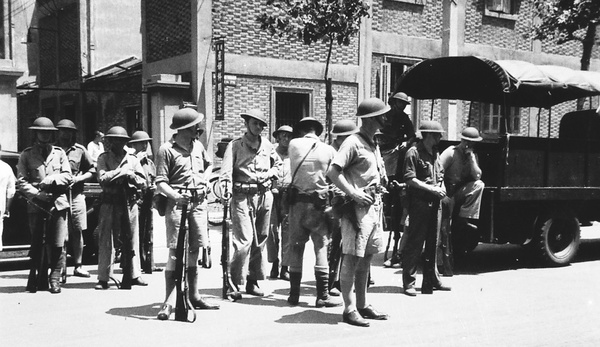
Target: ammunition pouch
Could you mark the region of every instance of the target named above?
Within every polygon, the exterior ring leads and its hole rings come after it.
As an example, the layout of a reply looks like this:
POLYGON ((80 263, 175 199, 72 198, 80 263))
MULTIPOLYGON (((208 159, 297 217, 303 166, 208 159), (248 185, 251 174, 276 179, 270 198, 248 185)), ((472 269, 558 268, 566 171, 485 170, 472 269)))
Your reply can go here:
POLYGON ((163 194, 161 193, 155 193, 157 194, 153 195, 152 202, 154 208, 156 209, 160 216, 165 216, 166 212, 168 198, 163 194))
POLYGON ((319 210, 324 211, 328 204, 328 200, 327 193, 321 194, 314 192, 309 194, 301 193, 296 187, 290 187, 287 189, 288 193, 288 202, 290 206, 291 206, 299 202, 306 203, 310 203, 314 205, 315 209, 319 210))
POLYGON ((237 194, 245 194, 247 195, 262 194, 271 189, 271 184, 269 180, 265 182, 260 184, 254 183, 249 183, 235 182, 233 185, 233 192, 237 194))

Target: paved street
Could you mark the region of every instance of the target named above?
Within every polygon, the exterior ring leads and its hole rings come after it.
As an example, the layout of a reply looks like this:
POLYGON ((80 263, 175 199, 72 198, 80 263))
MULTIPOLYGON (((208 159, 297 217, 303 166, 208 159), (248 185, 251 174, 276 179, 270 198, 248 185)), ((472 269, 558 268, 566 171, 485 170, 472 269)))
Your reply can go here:
MULTIPOLYGON (((443 279, 453 288, 452 292, 437 292, 412 298, 401 294, 401 270, 382 268, 383 254, 376 257, 371 273, 376 284, 370 288, 369 301, 377 308, 390 314, 389 321, 373 321, 370 328, 353 327, 341 322, 341 308, 315 309, 314 304, 315 283, 312 268, 311 246, 307 247, 301 306, 289 307, 286 302, 288 283, 280 280, 266 280, 260 284, 269 295, 263 299, 246 297, 241 301, 233 303, 220 299, 221 283, 219 233, 216 228, 212 233, 214 268, 201 270, 201 293, 222 304, 220 311, 197 311, 197 322, 191 323, 158 321, 155 317, 164 294, 164 274, 158 273, 143 276, 151 285, 147 287, 135 287, 130 292, 112 288, 106 291, 94 291, 96 268, 90 264, 86 267, 94 276, 90 279, 69 277, 61 295, 44 292, 33 294, 24 292, 27 270, 0 271, 0 345, 9 346, 294 346, 518 346, 597 346, 600 340, 597 318, 600 314, 600 240, 584 240, 578 259, 570 266, 561 268, 539 268, 524 255, 520 247, 481 245, 458 266, 456 276, 443 279)), ((158 236, 157 257, 159 262, 167 257, 163 241, 158 236)), ((600 225, 584 229, 584 235, 600 236, 600 225)))

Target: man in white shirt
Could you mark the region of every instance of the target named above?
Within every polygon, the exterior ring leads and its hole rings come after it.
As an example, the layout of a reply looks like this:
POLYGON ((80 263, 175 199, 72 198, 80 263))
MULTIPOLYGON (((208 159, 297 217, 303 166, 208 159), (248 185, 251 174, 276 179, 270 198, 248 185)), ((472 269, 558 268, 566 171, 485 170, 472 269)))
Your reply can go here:
MULTIPOLYGON (((3 232, 3 224, 2 220, 9 216, 9 208, 15 193, 15 182, 16 180, 12 168, 8 164, 1 160, 0 161, 0 252, 3 248, 2 236, 3 232)), ((1 145, 0 148, 1 151, 1 145)))
POLYGON ((88 143, 87 148, 87 150, 92 159, 93 163, 96 164, 98 156, 104 152, 104 148, 103 143, 104 134, 100 131, 96 131, 94 140, 88 143))

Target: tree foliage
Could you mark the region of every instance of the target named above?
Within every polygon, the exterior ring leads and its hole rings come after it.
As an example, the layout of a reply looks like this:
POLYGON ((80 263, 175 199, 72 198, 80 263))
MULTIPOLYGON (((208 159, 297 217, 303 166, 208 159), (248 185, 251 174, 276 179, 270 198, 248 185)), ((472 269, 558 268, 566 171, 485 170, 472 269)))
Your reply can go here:
POLYGON ((600 23, 600 1, 596 0, 535 0, 534 5, 538 13, 541 20, 540 24, 534 26, 535 33, 537 39, 556 39, 557 43, 561 44, 573 40, 577 40, 583 42, 588 39, 586 32, 590 25, 594 26, 600 23))
POLYGON ((258 15, 256 20, 260 23, 261 29, 266 30, 273 35, 284 36, 295 36, 305 44, 309 45, 318 41, 324 41, 328 43, 335 41, 341 45, 349 45, 351 38, 358 33, 362 18, 369 15, 370 4, 366 1, 356 0, 267 0, 266 2, 272 11, 258 15))

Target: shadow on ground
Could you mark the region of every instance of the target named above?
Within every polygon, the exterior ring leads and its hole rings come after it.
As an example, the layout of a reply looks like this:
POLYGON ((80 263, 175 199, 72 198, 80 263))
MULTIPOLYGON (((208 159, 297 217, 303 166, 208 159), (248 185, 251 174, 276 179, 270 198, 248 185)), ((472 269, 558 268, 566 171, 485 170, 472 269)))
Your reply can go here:
POLYGON ((157 312, 160 310, 162 303, 153 303, 155 304, 142 305, 144 306, 125 307, 113 308, 105 312, 112 315, 133 318, 141 320, 155 320, 157 312))
POLYGON ((307 310, 293 314, 283 316, 274 322, 286 324, 327 324, 334 325, 338 324, 341 320, 342 316, 339 312, 337 313, 329 313, 317 310, 311 309, 313 310, 307 310))

